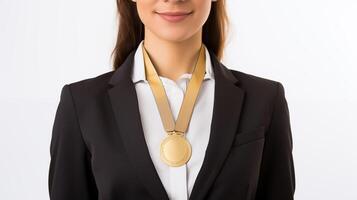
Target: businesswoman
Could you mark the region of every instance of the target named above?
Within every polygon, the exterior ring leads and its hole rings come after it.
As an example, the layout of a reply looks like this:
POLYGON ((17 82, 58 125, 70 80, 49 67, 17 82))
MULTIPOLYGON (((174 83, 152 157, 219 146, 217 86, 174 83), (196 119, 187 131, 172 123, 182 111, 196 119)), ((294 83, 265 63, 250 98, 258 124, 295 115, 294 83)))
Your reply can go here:
POLYGON ((243 200, 288 200, 293 199, 295 187, 295 177, 292 150, 293 146, 288 107, 282 83, 228 68, 220 61, 223 51, 228 21, 226 14, 224 0, 116 0, 120 17, 119 30, 116 46, 113 52, 114 58, 113 70, 94 77, 63 85, 53 127, 50 148, 51 158, 48 181, 50 200, 169 200, 222 200, 236 199, 243 200))

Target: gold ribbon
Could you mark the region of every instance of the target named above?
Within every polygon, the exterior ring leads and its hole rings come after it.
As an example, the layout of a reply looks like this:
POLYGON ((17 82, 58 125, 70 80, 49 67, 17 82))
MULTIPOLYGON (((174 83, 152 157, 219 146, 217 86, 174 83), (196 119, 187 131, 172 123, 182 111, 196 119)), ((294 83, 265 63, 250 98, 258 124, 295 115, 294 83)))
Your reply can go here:
POLYGON ((160 115, 164 128, 167 133, 166 137, 162 141, 160 147, 160 157, 163 162, 170 166, 175 167, 181 166, 188 162, 191 157, 191 145, 185 137, 185 134, 191 118, 193 109, 205 74, 205 47, 202 42, 198 57, 182 103, 176 123, 175 122, 163 85, 147 52, 143 43, 142 47, 144 58, 145 71, 146 77, 153 93, 160 115))

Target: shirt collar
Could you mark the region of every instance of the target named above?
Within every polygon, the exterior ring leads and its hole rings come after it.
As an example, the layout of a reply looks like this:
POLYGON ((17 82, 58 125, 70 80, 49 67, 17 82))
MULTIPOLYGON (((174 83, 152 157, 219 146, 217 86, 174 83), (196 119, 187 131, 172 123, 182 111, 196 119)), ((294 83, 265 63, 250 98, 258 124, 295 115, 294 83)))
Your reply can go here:
MULTIPOLYGON (((144 59, 142 49, 143 41, 145 40, 142 40, 138 46, 138 48, 136 49, 133 66, 132 76, 132 80, 134 84, 140 81, 144 81, 147 82, 145 75, 144 63, 144 59)), ((214 79, 214 77, 211 60, 209 54, 209 52, 205 46, 206 62, 206 72, 204 78, 204 80, 209 79, 214 79)), ((184 73, 180 78, 185 77, 191 77, 191 74, 184 73)))

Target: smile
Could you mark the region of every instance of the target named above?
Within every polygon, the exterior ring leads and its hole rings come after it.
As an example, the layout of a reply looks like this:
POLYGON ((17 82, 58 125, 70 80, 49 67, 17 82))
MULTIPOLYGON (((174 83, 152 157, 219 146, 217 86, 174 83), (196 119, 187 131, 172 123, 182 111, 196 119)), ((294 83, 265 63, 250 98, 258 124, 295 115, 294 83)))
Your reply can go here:
POLYGON ((183 20, 188 16, 192 14, 192 12, 162 12, 160 13, 156 12, 156 14, 157 14, 163 18, 164 19, 170 22, 178 22, 183 20))

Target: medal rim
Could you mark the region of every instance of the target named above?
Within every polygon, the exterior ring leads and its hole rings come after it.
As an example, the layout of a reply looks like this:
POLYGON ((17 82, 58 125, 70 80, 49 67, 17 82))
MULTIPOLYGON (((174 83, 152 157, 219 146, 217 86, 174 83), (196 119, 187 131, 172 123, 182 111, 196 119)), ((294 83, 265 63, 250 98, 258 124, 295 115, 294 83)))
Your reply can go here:
POLYGON ((160 147, 160 157, 164 162, 170 166, 176 167, 181 166, 185 164, 190 160, 192 152, 191 144, 189 142, 184 136, 176 135, 168 135, 168 136, 164 138, 161 142, 160 147), (176 162, 173 162, 167 159, 166 155, 164 152, 164 147, 167 142, 171 140, 176 140, 171 137, 173 137, 178 138, 184 141, 186 149, 187 149, 187 154, 186 152, 183 159, 176 162))

